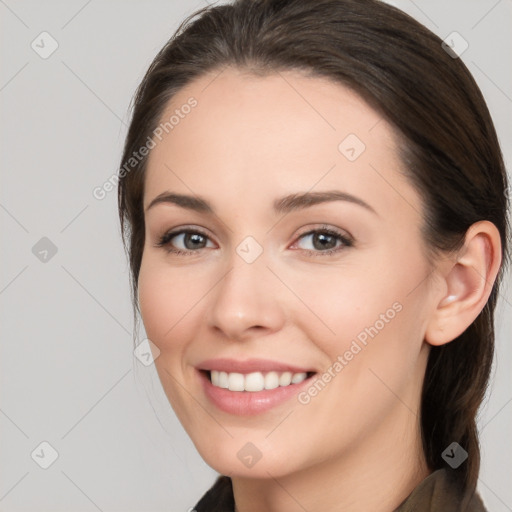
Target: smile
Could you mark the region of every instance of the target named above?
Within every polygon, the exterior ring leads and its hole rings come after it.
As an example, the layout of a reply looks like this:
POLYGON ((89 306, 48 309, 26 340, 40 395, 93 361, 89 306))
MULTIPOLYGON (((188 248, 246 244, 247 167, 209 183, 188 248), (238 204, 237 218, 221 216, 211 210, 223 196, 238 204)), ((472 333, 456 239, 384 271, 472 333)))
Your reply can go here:
POLYGON ((210 380, 213 386, 239 392, 259 392, 263 390, 271 390, 280 387, 286 387, 294 384, 298 384, 305 380, 308 376, 307 372, 293 373, 288 371, 282 372, 271 371, 265 373, 258 371, 245 374, 234 372, 229 373, 224 371, 213 370, 209 372, 210 380))
POLYGON ((311 380, 318 372, 294 366, 259 360, 254 360, 242 362, 224 359, 206 362, 196 369, 206 400, 219 410, 232 415, 241 416, 251 416, 263 413, 273 408, 287 403, 296 404, 296 400, 291 400, 311 384, 311 380))

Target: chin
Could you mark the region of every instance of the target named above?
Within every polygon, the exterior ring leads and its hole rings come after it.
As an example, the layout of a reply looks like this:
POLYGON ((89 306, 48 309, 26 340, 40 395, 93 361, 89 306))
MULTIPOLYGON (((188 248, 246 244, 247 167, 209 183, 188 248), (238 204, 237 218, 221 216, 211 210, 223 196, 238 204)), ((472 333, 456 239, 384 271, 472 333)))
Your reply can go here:
POLYGON ((266 450, 257 448, 256 445, 249 442, 239 442, 230 438, 230 442, 223 446, 205 446, 204 449, 198 449, 199 453, 207 465, 219 473, 225 475, 232 477, 263 479, 283 477, 301 468, 290 465, 289 455, 287 456, 291 451, 286 449, 276 450, 269 445, 266 450))

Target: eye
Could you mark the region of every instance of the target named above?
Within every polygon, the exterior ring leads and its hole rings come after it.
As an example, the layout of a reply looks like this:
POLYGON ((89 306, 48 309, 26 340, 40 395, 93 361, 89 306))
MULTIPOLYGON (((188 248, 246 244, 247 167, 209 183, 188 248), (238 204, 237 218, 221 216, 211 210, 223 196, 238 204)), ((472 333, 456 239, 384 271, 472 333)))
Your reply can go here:
POLYGON ((159 240, 155 245, 157 247, 163 247, 170 253, 181 255, 190 255, 199 250, 197 249, 203 249, 209 238, 205 233, 195 229, 182 229, 180 230, 170 231, 161 236, 159 240), (176 243, 184 245, 184 249, 173 247, 176 243))
MULTIPOLYGON (((308 245, 314 249, 302 248, 308 253, 314 256, 322 256, 331 255, 347 248, 353 246, 353 239, 347 233, 339 231, 329 227, 322 227, 304 233, 299 237, 299 241, 309 239, 310 243, 304 245, 308 245)), ((297 241, 294 245, 298 245, 297 241)))
MULTIPOLYGON (((325 226, 320 228, 314 229, 300 235, 298 241, 305 240, 309 238, 313 248, 311 249, 299 247, 311 255, 316 256, 320 256, 331 255, 347 248, 353 246, 353 239, 347 233, 325 226)), ((155 246, 165 248, 167 252, 179 255, 189 256, 207 247, 209 239, 208 235, 196 229, 182 229, 168 232, 161 236, 155 246), (177 248, 176 244, 184 246, 184 248, 177 248)), ((296 241, 294 245, 300 244, 296 241)))

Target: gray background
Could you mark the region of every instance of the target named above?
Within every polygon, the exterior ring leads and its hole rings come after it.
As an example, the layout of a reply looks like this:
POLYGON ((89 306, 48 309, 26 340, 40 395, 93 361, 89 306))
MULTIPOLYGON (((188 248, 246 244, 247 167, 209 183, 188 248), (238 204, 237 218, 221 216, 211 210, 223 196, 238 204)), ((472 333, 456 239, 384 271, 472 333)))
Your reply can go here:
MULTIPOLYGON (((130 1, 70 0, 65 2, 0 0, 1 65, 0 69, 1 163, 0 222, 2 233, 0 279, 1 332, 0 377, 0 511, 187 511, 213 482, 216 473, 203 462, 169 407, 153 366, 144 366, 133 356, 131 311, 127 262, 121 244, 114 189, 104 200, 96 200, 91 192, 116 172, 128 121, 128 104, 149 63, 185 16, 205 4, 203 0, 130 1), (39 33, 48 31, 60 46, 45 60, 31 48, 32 40, 48 51, 51 42, 40 43, 39 33), (59 456, 46 470, 39 465, 50 462, 51 450, 39 445, 46 440, 59 456), (58 251, 53 255, 43 237, 47 237, 58 251)), ((511 164, 512 108, 512 0, 392 1, 444 38, 457 30, 470 45, 462 56, 481 87, 495 121, 507 164, 511 164)), ((479 421, 483 460, 478 488, 491 512, 512 511, 512 458, 510 436, 512 422, 511 349, 510 344, 512 299, 507 276, 498 307, 497 330, 497 358, 494 377, 479 421)))

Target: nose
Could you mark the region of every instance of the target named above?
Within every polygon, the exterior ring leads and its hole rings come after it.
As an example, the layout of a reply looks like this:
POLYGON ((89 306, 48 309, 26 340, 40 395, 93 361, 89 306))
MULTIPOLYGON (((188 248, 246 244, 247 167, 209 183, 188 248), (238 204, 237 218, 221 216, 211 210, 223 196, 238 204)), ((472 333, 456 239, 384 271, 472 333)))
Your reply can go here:
POLYGON ((248 263, 235 252, 230 261, 230 268, 211 293, 210 302, 211 306, 208 311, 208 322, 210 327, 221 332, 227 338, 233 340, 242 340, 275 332, 281 329, 285 321, 285 315, 282 307, 283 303, 280 299, 283 293, 283 285, 268 268, 266 259, 263 254, 254 262, 248 263))

